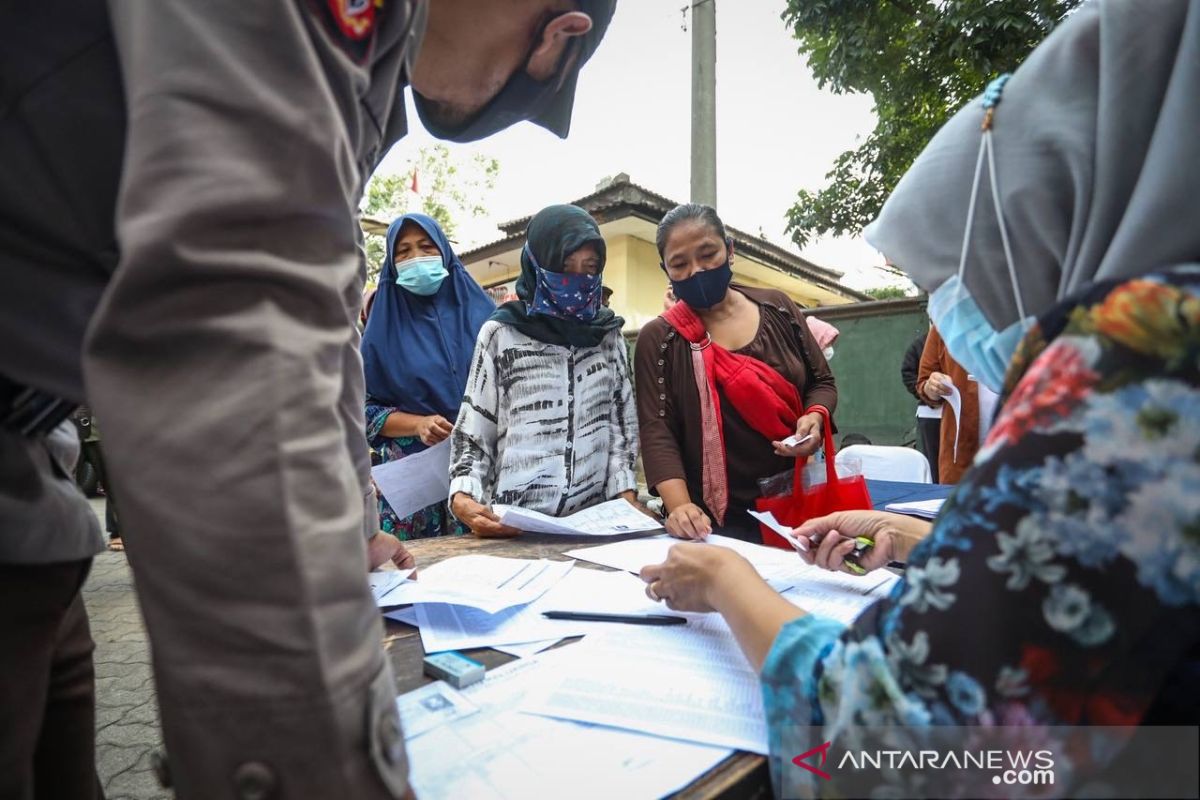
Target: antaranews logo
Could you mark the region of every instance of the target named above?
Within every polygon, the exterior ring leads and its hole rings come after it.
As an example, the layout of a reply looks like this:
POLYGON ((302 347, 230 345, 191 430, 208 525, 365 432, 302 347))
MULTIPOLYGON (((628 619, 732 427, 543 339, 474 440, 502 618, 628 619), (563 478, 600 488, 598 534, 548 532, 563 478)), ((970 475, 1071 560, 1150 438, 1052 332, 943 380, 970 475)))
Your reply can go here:
POLYGON ((828 773, 806 762, 809 757, 820 754, 820 766, 824 766, 832 741, 826 741, 826 742, 799 755, 792 759, 793 764, 821 777, 826 780, 831 780, 832 776, 828 773))
MULTIPOLYGON (((1044 786, 1053 785, 1055 780, 1053 752, 1049 750, 1010 750, 996 749, 974 750, 937 750, 877 749, 873 750, 846 750, 833 768, 842 771, 849 768, 859 773, 867 770, 912 771, 924 772, 953 770, 981 774, 991 773, 991 782, 996 785, 1044 786)), ((826 780, 833 780, 832 774, 824 769, 833 741, 827 741, 791 759, 794 765, 826 780), (816 765, 808 761, 818 757, 820 762, 816 765)))

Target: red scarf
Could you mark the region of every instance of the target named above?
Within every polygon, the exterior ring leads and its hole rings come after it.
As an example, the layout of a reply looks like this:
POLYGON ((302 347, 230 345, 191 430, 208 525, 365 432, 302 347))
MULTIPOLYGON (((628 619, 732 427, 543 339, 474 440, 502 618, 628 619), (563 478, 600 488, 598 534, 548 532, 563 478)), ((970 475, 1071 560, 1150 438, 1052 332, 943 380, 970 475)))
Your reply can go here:
POLYGON ((723 523, 728 504, 728 482, 718 388, 740 417, 770 442, 781 440, 794 433, 797 421, 804 411, 798 389, 770 366, 754 358, 735 354, 713 343, 702 322, 691 308, 681 301, 663 314, 664 318, 691 346, 692 363, 700 401, 703 463, 703 499, 719 525, 723 523))

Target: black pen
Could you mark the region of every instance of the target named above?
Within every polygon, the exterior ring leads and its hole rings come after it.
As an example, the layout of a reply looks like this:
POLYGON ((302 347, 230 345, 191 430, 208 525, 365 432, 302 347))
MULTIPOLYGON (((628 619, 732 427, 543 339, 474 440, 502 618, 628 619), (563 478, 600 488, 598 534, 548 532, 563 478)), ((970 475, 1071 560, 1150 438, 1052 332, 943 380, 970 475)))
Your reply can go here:
POLYGON ((551 619, 586 621, 609 622, 646 625, 679 625, 687 623, 687 619, 679 616, 652 614, 644 615, 633 615, 593 612, 545 611, 542 616, 551 619))

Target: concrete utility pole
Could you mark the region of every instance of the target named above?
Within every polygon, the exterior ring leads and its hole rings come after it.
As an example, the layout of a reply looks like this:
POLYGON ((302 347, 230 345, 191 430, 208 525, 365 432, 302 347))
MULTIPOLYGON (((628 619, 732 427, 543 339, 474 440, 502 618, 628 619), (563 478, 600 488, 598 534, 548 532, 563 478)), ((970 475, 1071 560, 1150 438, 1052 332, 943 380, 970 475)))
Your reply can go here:
POLYGON ((715 92, 716 39, 715 0, 692 0, 692 117, 691 140, 691 201, 716 207, 717 194, 716 175, 716 115, 715 92))

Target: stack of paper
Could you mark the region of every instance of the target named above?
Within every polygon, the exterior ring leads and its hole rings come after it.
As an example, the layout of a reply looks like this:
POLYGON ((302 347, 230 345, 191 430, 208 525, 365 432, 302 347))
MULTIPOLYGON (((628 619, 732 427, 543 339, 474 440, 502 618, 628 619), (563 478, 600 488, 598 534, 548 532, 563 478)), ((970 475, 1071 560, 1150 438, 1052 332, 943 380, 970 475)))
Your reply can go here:
POLYGON ((402 584, 411 576, 416 569, 400 570, 388 569, 390 570, 372 572, 368 573, 368 582, 374 598, 378 606, 383 607, 393 604, 386 600, 388 595, 402 584))
POLYGON ((536 601, 489 614, 474 608, 442 604, 423 604, 416 607, 416 624, 420 629, 422 643, 426 652, 481 647, 499 647, 539 642, 535 652, 563 638, 629 627, 618 623, 549 619, 543 616, 544 611, 587 611, 626 614, 663 614, 664 608, 646 598, 643 581, 629 574, 580 568, 571 571, 536 601))
POLYGON ((585 536, 608 536, 663 529, 661 523, 641 512, 624 499, 615 499, 588 508, 564 517, 557 518, 539 512, 506 505, 495 505, 492 510, 500 519, 501 523, 525 532, 549 534, 585 536))
POLYGON ((570 571, 574 562, 562 561, 514 559, 480 555, 468 555, 447 559, 422 570, 418 581, 405 582, 387 592, 384 597, 387 605, 402 605, 420 603, 446 603, 472 607, 491 613, 515 606, 529 603, 538 598, 570 571))
POLYGON ((879 599, 887 596, 899 577, 885 570, 877 570, 862 576, 831 572, 808 565, 804 565, 806 569, 791 580, 791 588, 781 593, 783 597, 808 613, 822 615, 849 625, 869 606, 879 599))
MULTIPOLYGON (((860 576, 827 571, 803 562, 796 553, 746 542, 713 534, 706 540, 709 545, 727 547, 738 552, 750 562, 763 578, 792 602, 810 613, 818 613, 847 623, 854 620, 868 605, 889 592, 897 576, 885 570, 879 570, 860 576)), ((666 560, 670 547, 681 541, 665 535, 571 550, 566 555, 611 567, 637 573, 644 565, 660 563, 666 560)))
POLYGON ((523 714, 516 710, 529 688, 562 671, 555 661, 570 647, 489 670, 484 681, 461 691, 480 710, 476 713, 441 726, 407 742, 412 787, 421 800, 484 800, 538 797, 609 798, 661 797, 679 790, 733 753, 729 749, 657 738, 643 734, 523 714))
POLYGON ((701 621, 678 627, 627 626, 623 631, 590 637, 578 644, 561 649, 563 664, 539 681, 539 687, 526 698, 521 710, 535 714, 616 727, 682 740, 767 754, 767 732, 759 677, 750 666, 721 617, 712 615, 701 621))
POLYGON ((884 506, 886 511, 920 517, 927 519, 932 519, 936 518, 945 499, 932 499, 921 501, 890 503, 884 506))
MULTIPOLYGON (((620 570, 637 573, 646 565, 660 563, 666 560, 670 548, 682 541, 664 534, 657 536, 630 540, 571 550, 564 555, 620 570)), ((761 574, 772 573, 782 566, 792 565, 798 561, 797 554, 776 548, 767 547, 724 536, 713 534, 705 540, 708 545, 726 547, 743 555, 761 574)))

